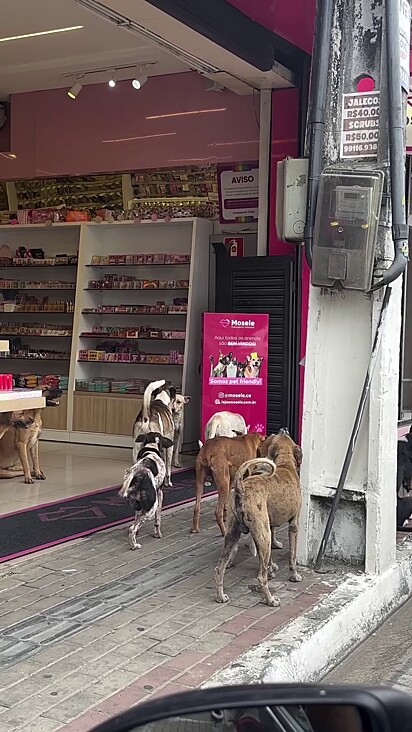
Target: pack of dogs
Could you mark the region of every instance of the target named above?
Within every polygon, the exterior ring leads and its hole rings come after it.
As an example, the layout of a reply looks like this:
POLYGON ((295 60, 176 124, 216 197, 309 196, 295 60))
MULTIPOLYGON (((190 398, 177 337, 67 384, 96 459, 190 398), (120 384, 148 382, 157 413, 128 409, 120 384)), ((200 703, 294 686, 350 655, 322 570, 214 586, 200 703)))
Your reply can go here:
MULTIPOLYGON (((206 482, 212 480, 217 492, 216 522, 223 537, 223 548, 214 576, 217 603, 228 602, 229 598, 224 591, 224 577, 235 556, 242 535, 248 535, 250 551, 259 560, 258 584, 263 600, 272 607, 280 603, 270 592, 268 582, 278 568, 272 559, 272 550, 284 546, 276 538, 276 530, 285 524, 289 525, 289 578, 293 583, 302 581, 296 567, 296 545, 301 500, 300 481, 301 449, 292 439, 287 429, 280 430, 278 434, 267 436, 250 432, 242 416, 226 411, 212 416, 205 428, 205 443, 199 442, 200 449, 195 462, 196 486, 195 502, 191 532, 199 533, 201 502, 206 482)), ((179 467, 184 423, 184 408, 191 397, 178 394, 175 388, 163 380, 150 383, 144 394, 142 407, 133 426, 133 465, 126 470, 119 495, 128 501, 134 515, 134 521, 129 530, 129 545, 132 550, 141 549, 138 538, 141 525, 154 519, 154 538, 162 539, 161 516, 164 489, 172 486, 172 466, 179 467)))
MULTIPOLYGON (((287 524, 289 544, 289 578, 291 582, 300 582, 302 578, 297 570, 296 551, 301 501, 300 474, 302 450, 292 439, 286 428, 268 436, 250 432, 242 416, 228 411, 213 414, 205 428, 205 443, 199 441, 199 450, 195 463, 195 501, 191 531, 198 534, 200 527, 201 501, 205 485, 212 480, 217 493, 215 519, 223 539, 222 551, 214 573, 216 600, 220 604, 230 601, 224 590, 225 572, 232 564, 242 535, 248 535, 250 551, 259 561, 257 580, 262 599, 270 606, 279 606, 279 600, 272 595, 268 583, 278 568, 272 558, 272 550, 284 547, 276 538, 276 530, 287 524)), ((180 394, 163 380, 150 383, 144 393, 142 407, 133 424, 133 465, 126 470, 119 495, 127 500, 134 513, 134 521, 129 530, 129 546, 134 550, 142 548, 138 538, 142 524, 154 519, 154 538, 162 539, 161 518, 164 489, 172 487, 172 466, 179 469, 184 427, 184 409, 192 397, 180 394)), ((42 429, 42 409, 0 414, 0 478, 24 477, 24 482, 29 484, 46 478, 40 466, 39 441, 42 429)), ((398 441, 397 464, 397 525, 399 530, 412 515, 412 426, 410 432, 398 441)), ((211 373, 215 376, 248 369, 255 376, 259 374, 262 360, 252 353, 251 360, 239 365, 231 355, 220 354, 216 367, 211 358, 211 373)), ((43 387, 47 407, 58 407, 61 390, 43 387)))

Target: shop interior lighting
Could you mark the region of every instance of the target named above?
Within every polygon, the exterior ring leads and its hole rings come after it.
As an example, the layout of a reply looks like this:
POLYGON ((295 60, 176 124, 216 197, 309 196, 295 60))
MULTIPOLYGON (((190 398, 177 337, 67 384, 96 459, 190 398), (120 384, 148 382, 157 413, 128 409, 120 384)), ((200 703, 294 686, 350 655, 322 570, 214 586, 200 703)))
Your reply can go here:
POLYGON ((135 77, 131 82, 133 89, 138 90, 140 90, 143 85, 147 82, 148 78, 145 74, 141 74, 140 75, 135 77))
POLYGON ((77 97, 83 88, 81 82, 77 78, 74 82, 74 83, 70 89, 67 93, 70 99, 76 100, 77 97))
POLYGON ((110 88, 114 88, 116 85, 116 81, 114 73, 112 73, 108 82, 108 84, 110 88))
POLYGON ((38 37, 55 34, 73 31, 83 29, 84 26, 80 25, 76 26, 54 29, 43 31, 30 33, 7 37, 0 38, 0 43, 18 40, 20 40, 38 37))

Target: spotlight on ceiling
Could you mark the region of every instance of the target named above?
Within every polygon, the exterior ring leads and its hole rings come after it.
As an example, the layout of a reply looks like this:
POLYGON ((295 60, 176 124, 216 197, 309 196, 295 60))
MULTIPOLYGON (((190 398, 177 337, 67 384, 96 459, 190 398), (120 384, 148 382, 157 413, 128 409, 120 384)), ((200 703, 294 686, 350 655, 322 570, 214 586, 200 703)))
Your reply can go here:
POLYGON ((114 88, 116 86, 116 82, 115 78, 114 73, 112 73, 108 82, 108 84, 110 88, 114 88))
POLYGON ((74 84, 73 85, 67 93, 70 99, 76 100, 77 97, 81 91, 83 87, 79 80, 75 80, 74 84))
POLYGON ((140 90, 143 85, 147 82, 148 77, 145 75, 140 75, 135 78, 131 81, 132 87, 136 90, 140 90))

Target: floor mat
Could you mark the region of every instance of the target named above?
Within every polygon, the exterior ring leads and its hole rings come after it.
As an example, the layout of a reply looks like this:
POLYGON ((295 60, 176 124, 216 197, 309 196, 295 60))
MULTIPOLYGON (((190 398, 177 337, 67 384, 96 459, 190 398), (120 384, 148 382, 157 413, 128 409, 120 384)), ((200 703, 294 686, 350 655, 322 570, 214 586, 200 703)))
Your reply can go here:
MULTIPOLYGON (((78 538, 130 521, 132 517, 132 511, 127 502, 118 496, 119 486, 114 486, 90 494, 27 509, 0 517, 0 563, 78 538)), ((195 477, 193 468, 173 474, 173 487, 164 490, 164 507, 169 508, 193 502, 195 493, 195 477)), ((205 494, 215 493, 214 486, 205 485, 205 494)))

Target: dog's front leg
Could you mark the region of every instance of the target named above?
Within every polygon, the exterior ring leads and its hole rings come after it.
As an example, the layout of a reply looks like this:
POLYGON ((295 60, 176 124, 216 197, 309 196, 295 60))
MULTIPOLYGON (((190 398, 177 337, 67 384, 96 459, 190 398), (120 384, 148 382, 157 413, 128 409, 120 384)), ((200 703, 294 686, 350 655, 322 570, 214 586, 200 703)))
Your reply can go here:
POLYGON ((239 541, 241 536, 241 532, 240 525, 235 516, 232 516, 224 539, 224 545, 217 565, 214 571, 214 575, 216 598, 217 603, 227 603, 229 600, 229 596, 224 593, 224 578, 227 567, 230 565, 237 550, 239 541))
POLYGON ((158 502, 155 516, 154 531, 154 538, 162 539, 161 524, 161 515, 163 499, 163 492, 161 488, 158 491, 158 502))
POLYGON ((19 456, 20 462, 21 462, 24 474, 24 482, 27 484, 33 484, 34 481, 31 475, 31 472, 27 454, 27 443, 21 442, 16 442, 16 446, 19 456))
POLYGON ((165 459, 166 477, 164 483, 165 487, 172 487, 171 473, 172 467, 173 446, 166 449, 165 454, 165 459))
POLYGON ((135 521, 129 529, 129 534, 128 532, 130 548, 133 550, 140 549, 142 548, 141 544, 137 542, 137 537, 142 523, 140 515, 137 512, 135 515, 135 521))
POLYGON ((297 571, 296 553, 297 547, 298 518, 299 517, 294 517, 289 523, 288 536, 289 534, 289 578, 291 582, 302 582, 302 577, 297 571))
POLYGON ((178 429, 175 435, 175 441, 173 447, 173 457, 172 461, 173 467, 177 468, 181 468, 180 455, 182 446, 183 430, 183 424, 178 429))
POLYGON ((30 453, 32 461, 33 467, 33 476, 39 480, 45 480, 46 478, 43 472, 40 468, 39 455, 39 444, 37 439, 35 443, 30 449, 30 453))

